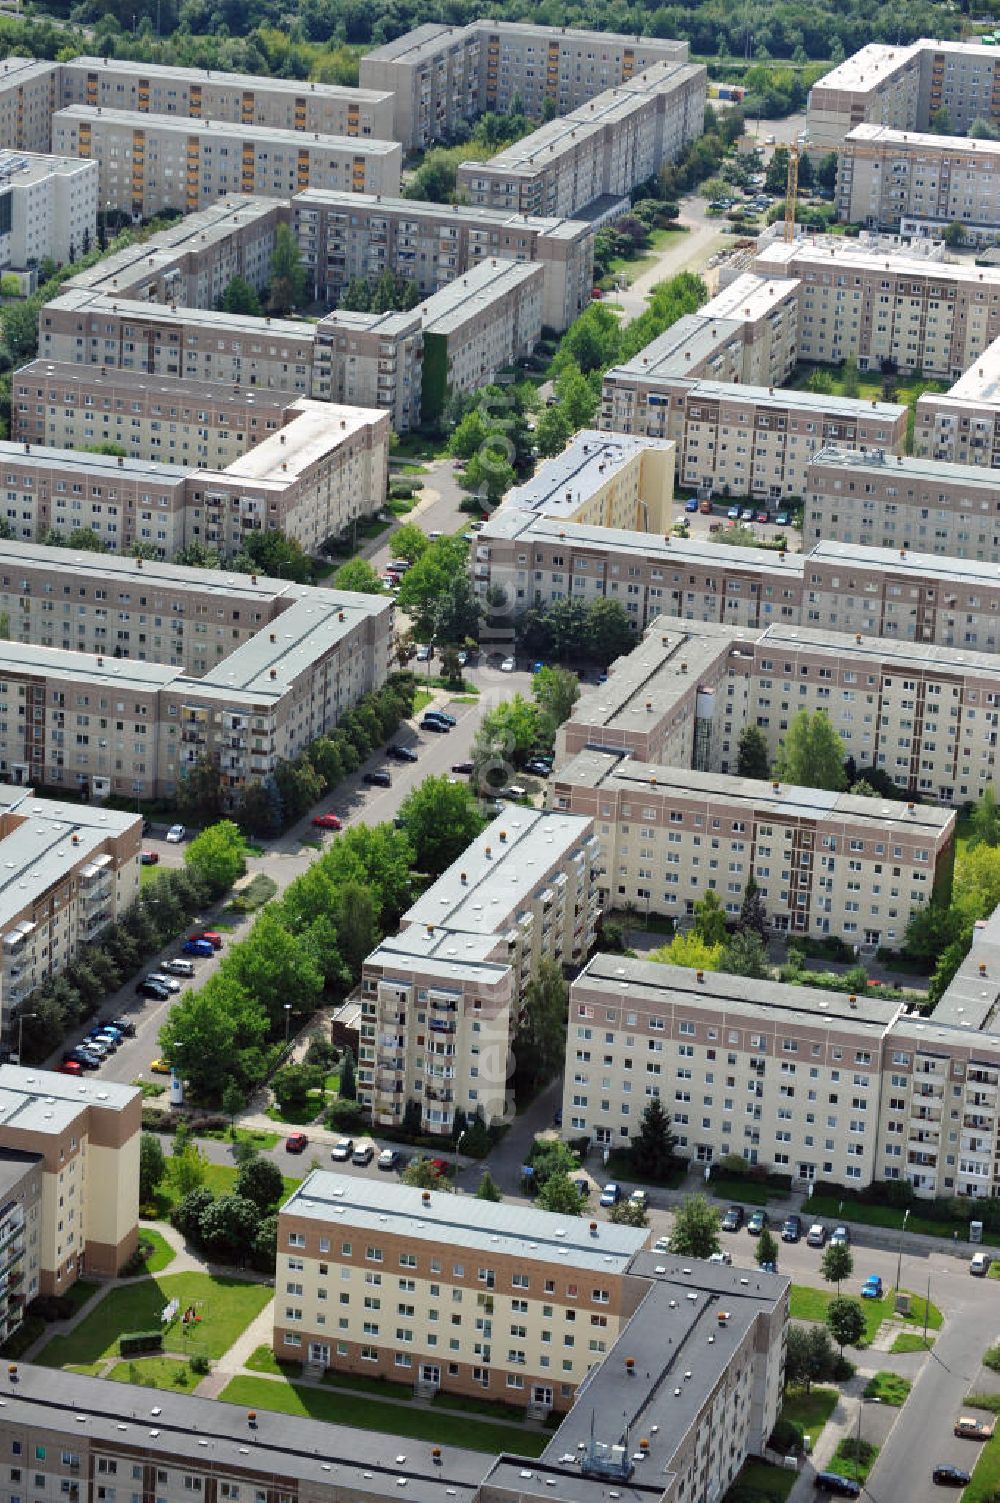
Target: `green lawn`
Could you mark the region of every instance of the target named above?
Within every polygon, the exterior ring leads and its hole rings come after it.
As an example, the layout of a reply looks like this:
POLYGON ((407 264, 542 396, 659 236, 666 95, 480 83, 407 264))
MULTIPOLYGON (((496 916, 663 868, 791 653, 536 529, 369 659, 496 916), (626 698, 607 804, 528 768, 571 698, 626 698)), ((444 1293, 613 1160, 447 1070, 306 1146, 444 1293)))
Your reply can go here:
POLYGON ((656 229, 651 232, 649 238, 649 248, 632 257, 615 257, 609 262, 605 282, 610 278, 614 281, 623 281, 630 285, 653 266, 660 255, 671 246, 684 237, 688 232, 683 229, 656 229))
MULTIPOLYGON (((789 1313, 794 1320, 825 1322, 827 1309, 831 1300, 837 1296, 834 1288, 829 1291, 792 1284, 789 1313)), ((894 1290, 888 1290, 881 1300, 860 1300, 866 1323, 865 1344, 870 1343, 883 1321, 894 1315, 894 1290)), ((911 1293, 911 1314, 904 1318, 908 1324, 923 1326, 925 1299, 911 1293)), ((940 1310, 932 1304, 928 1313, 928 1329, 939 1329, 943 1320, 940 1310)), ((844 1297, 856 1297, 856 1280, 852 1281, 841 1288, 844 1297)))
POLYGON ((785 1503, 797 1479, 797 1472, 760 1461, 753 1460, 745 1463, 735 1483, 723 1503, 731 1496, 749 1494, 770 1500, 774 1503, 785 1503))
POLYGON ((890 1349, 891 1354, 902 1354, 931 1349, 934 1343, 934 1338, 929 1335, 925 1344, 922 1332, 915 1332, 903 1331, 896 1336, 890 1349))
POLYGON ((995 1437, 979 1448, 979 1452, 969 1485, 962 1494, 962 1503, 992 1503, 1000 1484, 1000 1440, 995 1437))
POLYGON ((254 1350, 244 1365, 251 1371, 271 1374, 279 1376, 291 1376, 298 1375, 301 1370, 301 1362, 281 1362, 275 1357, 272 1348, 266 1345, 261 1345, 254 1350))
POLYGON ((187 1362, 179 1359, 159 1356, 149 1356, 117 1363, 106 1375, 111 1381, 148 1386, 173 1391, 193 1391, 202 1378, 192 1372, 187 1362))
POLYGON ((101 1286, 98 1282, 92 1280, 78 1279, 65 1293, 63 1297, 70 1301, 73 1315, 98 1291, 101 1286))
POLYGON ((144 1244, 152 1248, 149 1254, 144 1260, 144 1271, 151 1275, 164 1271, 176 1256, 176 1251, 154 1227, 144 1225, 140 1232, 140 1247, 144 1244))
POLYGON ((779 1198, 779 1192, 772 1190, 765 1184, 742 1179, 727 1179, 723 1177, 714 1178, 708 1182, 709 1193, 714 1197, 729 1202, 765 1206, 771 1198, 779 1198))
POLYGON ((894 1407, 902 1407, 912 1387, 911 1380, 888 1371, 881 1370, 876 1372, 865 1387, 864 1397, 868 1399, 878 1399, 881 1403, 894 1407))
POLYGON ((271 1299, 274 1292, 266 1286, 226 1277, 217 1278, 201 1272, 153 1277, 140 1283, 110 1288, 108 1293, 71 1333, 51 1339, 36 1359, 40 1365, 60 1367, 70 1364, 90 1363, 116 1354, 121 1333, 161 1328, 161 1311, 173 1298, 179 1299, 181 1312, 192 1303, 201 1319, 184 1330, 178 1317, 166 1332, 163 1341, 170 1350, 219 1358, 271 1299))
MULTIPOLYGON (((234 1193, 238 1170, 236 1165, 206 1163, 203 1185, 217 1196, 234 1193)), ((153 1198, 157 1220, 168 1220, 170 1211, 180 1200, 169 1174, 170 1155, 167 1159, 168 1172, 153 1198)), ((286 1199, 301 1182, 299 1178, 283 1176, 283 1195, 286 1199)), ((266 1135, 274 1137, 275 1141, 280 1141, 280 1134, 266 1135)))
MULTIPOLYGON (((898 1208, 853 1201, 841 1202, 836 1196, 814 1195, 809 1200, 809 1214, 817 1219, 846 1220, 856 1224, 886 1227, 901 1230, 903 1226, 904 1211, 898 1208)), ((955 1229, 959 1229, 962 1240, 967 1236, 968 1226, 966 1222, 944 1222, 931 1220, 912 1210, 907 1223, 907 1231, 952 1240, 955 1229)))
POLYGON ((450 1444, 494 1454, 502 1450, 538 1457, 549 1441, 548 1433, 528 1431, 518 1425, 506 1426, 437 1410, 410 1409, 400 1404, 383 1404, 373 1397, 349 1395, 272 1378, 237 1376, 223 1389, 220 1399, 247 1408, 276 1411, 444 1445, 450 1444))
POLYGON ((862 1440, 859 1445, 855 1437, 846 1437, 838 1444, 827 1469, 863 1483, 867 1478, 879 1453, 879 1447, 862 1440))
POLYGON ((262 1153, 274 1148, 282 1141, 280 1133, 257 1129, 237 1128, 234 1138, 229 1128, 199 1132, 198 1137, 218 1141, 248 1143, 262 1153))
POLYGON ((814 1387, 807 1393, 804 1388, 794 1387, 787 1392, 782 1406, 781 1417, 798 1425, 809 1438, 813 1447, 836 1405, 839 1395, 835 1389, 824 1387, 814 1387))

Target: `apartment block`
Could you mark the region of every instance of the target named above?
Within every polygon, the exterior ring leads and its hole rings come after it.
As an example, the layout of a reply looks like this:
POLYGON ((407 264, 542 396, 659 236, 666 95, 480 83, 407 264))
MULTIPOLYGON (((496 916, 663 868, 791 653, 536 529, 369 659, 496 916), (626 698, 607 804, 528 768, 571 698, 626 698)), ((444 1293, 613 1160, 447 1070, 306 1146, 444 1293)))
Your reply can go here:
POLYGON ((463 28, 427 23, 367 53, 360 61, 361 86, 393 94, 395 111, 392 135, 408 149, 425 147, 433 141, 453 135, 458 125, 486 111, 507 111, 517 96, 529 117, 541 119, 547 107, 562 115, 660 61, 686 62, 688 54, 687 42, 537 25, 523 21, 476 20, 463 28))
POLYGON ((491 383, 499 371, 532 352, 541 335, 543 320, 543 271, 540 265, 492 259, 443 287, 421 307, 423 354, 420 404, 422 420, 432 422, 440 417, 450 396, 470 394, 491 383))
POLYGON ((42 1185, 41 1154, 7 1150, 0 1153, 0 1293, 0 1334, 6 1343, 23 1323, 26 1305, 40 1293, 41 1257, 40 1234, 42 1185))
POLYGON ((81 57, 59 64, 59 107, 77 104, 140 113, 360 138, 393 139, 393 99, 386 91, 254 75, 248 75, 104 57, 81 57))
POLYGON ((458 166, 458 187, 471 203, 513 212, 571 217, 599 198, 621 199, 677 157, 688 143, 702 133, 706 92, 706 70, 702 64, 660 62, 560 118, 555 118, 485 162, 469 161, 458 166))
POLYGON ((289 394, 242 386, 224 388, 179 377, 147 376, 96 367, 35 360, 17 370, 13 383, 11 425, 12 436, 20 443, 57 449, 87 448, 104 443, 118 444, 131 459, 221 470, 294 417, 296 399, 289 394))
POLYGON ((423 1132, 449 1135, 457 1107, 470 1116, 480 1111, 488 1124, 507 1116, 511 1050, 516 1048, 528 985, 542 958, 577 964, 593 946, 599 912, 596 883, 600 852, 590 819, 517 807, 500 815, 402 917, 399 932, 376 948, 363 964, 358 1096, 371 1110, 373 1125, 399 1125, 409 1101, 421 1104, 423 1132))
POLYGON ((996 485, 989 471, 973 466, 945 463, 924 458, 880 453, 865 454, 835 446, 819 451, 809 466, 804 501, 803 543, 833 537, 846 544, 891 548, 943 555, 950 560, 967 558, 987 563, 1000 562, 1000 503, 996 498, 996 485))
POLYGON ((268 283, 277 227, 290 219, 286 203, 234 194, 163 229, 149 239, 102 257, 95 265, 74 274, 63 286, 64 290, 103 294, 115 298, 209 310, 218 307, 230 281, 239 275, 260 292, 268 283))
POLYGON ((0 150, 0 268, 12 267, 22 270, 48 258, 58 262, 71 262, 96 244, 98 188, 96 165, 62 157, 31 154, 10 150, 0 150))
MULTIPOLYGON (((955 222, 967 227, 971 236, 982 230, 992 239, 1000 225, 1000 144, 993 140, 892 129, 882 125, 859 125, 846 136, 838 160, 836 202, 839 219, 873 228, 899 228, 902 223, 912 223, 920 233, 955 222)), ((990 57, 991 75, 995 59, 990 57)))
POLYGON ((310 394, 315 325, 283 319, 242 316, 181 305, 162 305, 82 290, 60 293, 39 314, 39 355, 47 361, 134 371, 146 375, 181 377, 229 388, 239 385, 306 396, 310 394))
POLYGON ((580 1384, 605 1358, 646 1290, 627 1275, 634 1256, 650 1241, 647 1230, 585 1220, 362 1178, 315 1169, 280 1209, 275 1290, 295 1291, 275 1300, 274 1352, 282 1360, 302 1358, 310 1370, 367 1371, 390 1380, 411 1380, 418 1394, 491 1392, 539 1417, 568 1409, 580 1384), (331 1284, 338 1291, 336 1330, 327 1305, 331 1284))
POLYGON ((320 400, 345 402, 387 411, 394 432, 404 434, 419 423, 423 356, 422 317, 417 311, 374 314, 336 310, 315 325, 311 389, 320 400))
POLYGON ((572 437, 562 453, 539 464, 532 478, 508 492, 502 509, 525 513, 533 517, 581 525, 661 534, 668 531, 672 522, 674 447, 669 441, 640 439, 583 428, 572 437))
POLYGON ((585 221, 520 215, 465 205, 441 205, 406 199, 364 196, 307 189, 292 198, 293 225, 316 296, 334 303, 353 276, 376 280, 386 269, 415 281, 422 296, 431 295, 488 258, 537 262, 543 267, 543 323, 556 331, 563 331, 589 302, 593 278, 593 226, 585 221))
POLYGON ((761 892, 772 928, 781 933, 844 937, 849 923, 852 940, 864 915, 864 944, 898 947, 910 917, 934 897, 948 903, 954 859, 955 812, 943 808, 878 800, 655 763, 590 750, 578 755, 558 771, 547 791, 551 807, 592 817, 604 857, 603 905, 606 910, 628 908, 678 919, 689 918, 706 891, 714 891, 730 919, 738 918, 747 882, 752 875, 761 892))
POLYGON ((1000 270, 942 260, 831 237, 828 241, 798 240, 789 244, 774 239, 755 255, 753 267, 761 275, 799 278, 798 358, 805 362, 837 364, 855 357, 861 370, 880 370, 887 361, 903 372, 916 371, 954 381, 1000 336, 1000 270))
POLYGON ((913 447, 915 455, 955 464, 997 468, 1000 464, 1000 339, 988 347, 970 366, 947 393, 924 392, 916 403, 913 447))
POLYGON ((20 151, 48 153, 51 145, 50 120, 57 103, 57 65, 48 61, 9 56, 0 61, 0 140, 7 147, 20 151))
POLYGON ((52 120, 53 150, 61 154, 97 160, 100 171, 100 200, 115 210, 148 219, 164 209, 194 212, 231 193, 283 199, 308 186, 371 193, 399 194, 402 150, 398 142, 199 119, 185 119, 73 104, 54 113, 52 120))
MULTIPOLYGON (((22 760, 9 762, 4 772, 8 782, 0 786, 0 849, 7 870, 0 901, 0 1021, 6 1032, 19 1008, 41 982, 67 965, 111 923, 122 917, 138 898, 141 819, 137 814, 35 799, 26 784, 34 730, 21 725, 22 760)), ((21 687, 12 697, 41 708, 38 694, 21 687)), ((4 699, 3 713, 14 715, 10 700, 4 699)))
POLYGON ((138 1239, 138 1170, 142 1096, 137 1088, 106 1081, 83 1082, 56 1072, 7 1064, 0 1067, 0 1151, 34 1155, 40 1161, 41 1197, 39 1224, 39 1292, 63 1293, 82 1273, 115 1276, 136 1249, 138 1239))
POLYGON ((978 43, 924 38, 908 46, 873 44, 865 46, 814 84, 808 101, 807 128, 810 151, 839 151, 851 130, 863 124, 883 126, 902 131, 927 131, 935 112, 944 110, 955 133, 965 134, 977 119, 996 124, 1000 119, 1000 60, 995 52, 978 43))

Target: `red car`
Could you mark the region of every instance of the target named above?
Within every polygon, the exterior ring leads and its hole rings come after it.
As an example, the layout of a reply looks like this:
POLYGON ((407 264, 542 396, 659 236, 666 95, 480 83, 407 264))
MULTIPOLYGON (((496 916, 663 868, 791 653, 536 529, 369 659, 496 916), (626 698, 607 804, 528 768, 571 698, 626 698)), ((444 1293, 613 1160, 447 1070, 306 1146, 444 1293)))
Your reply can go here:
POLYGON ((307 1135, 301 1132, 291 1134, 286 1140, 285 1148, 288 1153, 299 1154, 303 1153, 308 1145, 308 1139, 307 1135))
POLYGON ((335 814, 331 812, 321 814, 314 817, 312 821, 313 826, 321 829, 337 831, 342 829, 342 820, 335 814))
POLYGON ((223 939, 222 935, 214 931, 202 931, 192 933, 189 937, 190 942, 203 941, 212 945, 213 949, 217 951, 223 947, 223 939))
POLYGON ((160 857, 158 852, 147 850, 142 850, 140 854, 140 863, 143 865, 154 865, 159 863, 160 857))
POLYGON ((57 1073, 63 1073, 69 1075, 78 1076, 83 1074, 82 1065, 76 1060, 69 1059, 62 1062, 57 1068, 57 1073))

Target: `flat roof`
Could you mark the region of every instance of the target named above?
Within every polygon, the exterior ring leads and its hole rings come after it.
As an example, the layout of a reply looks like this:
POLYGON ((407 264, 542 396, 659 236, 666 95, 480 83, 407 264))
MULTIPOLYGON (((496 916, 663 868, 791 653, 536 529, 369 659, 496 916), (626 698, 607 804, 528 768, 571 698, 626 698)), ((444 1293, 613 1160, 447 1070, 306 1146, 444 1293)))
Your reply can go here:
POLYGON ((279 1214, 301 1216, 331 1226, 339 1222, 372 1232, 454 1247, 472 1248, 485 1253, 578 1268, 610 1276, 622 1274, 649 1238, 649 1230, 600 1221, 596 1234, 585 1217, 554 1213, 511 1202, 494 1203, 444 1191, 425 1192, 379 1176, 370 1178, 345 1175, 326 1170, 313 1170, 282 1205, 279 1214))
POLYGON ((85 481, 134 479, 169 486, 181 486, 190 471, 190 467, 169 463, 96 453, 92 451, 63 449, 11 440, 0 440, 0 463, 28 460, 32 468, 43 470, 71 468, 85 481))
POLYGON ((502 506, 556 518, 567 517, 574 512, 599 489, 610 482, 646 452, 669 453, 677 449, 674 441, 589 429, 576 432, 564 450, 540 464, 532 478, 507 492, 502 506))
POLYGON ((121 815, 109 810, 105 828, 95 821, 79 822, 74 820, 71 805, 57 812, 57 806, 41 800, 15 812, 23 818, 0 840, 0 933, 4 931, 56 884, 101 850, 106 840, 117 837, 142 821, 138 814, 121 815))
POLYGON ((247 142, 264 139, 312 150, 319 148, 363 155, 384 156, 401 151, 399 142, 366 136, 354 137, 235 122, 210 120, 116 109, 110 107, 72 104, 54 112, 53 120, 75 120, 115 125, 130 129, 146 130, 151 136, 166 132, 188 136, 224 136, 247 142))
POLYGON ((779 648, 789 646, 827 655, 839 662, 864 660, 890 665, 897 670, 907 666, 920 673, 993 679, 1000 676, 1000 655, 970 650, 944 647, 932 642, 910 642, 875 636, 833 632, 774 623, 754 639, 758 645, 779 648))
POLYGON ((81 287, 72 287, 44 305, 46 310, 65 311, 100 317, 112 316, 142 324, 162 324, 173 328, 190 325, 240 334, 247 338, 300 340, 312 345, 316 326, 310 322, 270 317, 264 318, 234 314, 219 310, 170 305, 118 296, 105 291, 96 291, 81 287))
MULTIPOLYGON (((773 240, 754 254, 754 265, 762 272, 774 267, 785 267, 787 275, 808 279, 809 271, 820 269, 836 274, 847 268, 867 272, 886 271, 896 278, 905 277, 933 281, 963 283, 981 283, 985 286, 1000 287, 1000 267, 980 267, 971 263, 910 255, 899 249, 888 249, 878 244, 867 245, 852 237, 800 238, 792 243, 773 240)), ((932 136, 933 141, 939 142, 944 138, 932 136)))
POLYGON ((84 1438, 95 1448, 113 1451, 125 1447, 158 1459, 162 1465, 185 1466, 185 1457, 200 1466, 210 1457, 213 1468, 232 1477, 249 1472, 274 1479, 297 1478, 308 1493, 336 1489, 360 1499, 398 1492, 398 1478, 406 1477, 405 1497, 418 1503, 440 1503, 446 1492, 460 1503, 472 1503, 490 1458, 446 1443, 439 1460, 432 1455, 432 1443, 259 1409, 254 1430, 248 1429, 246 1407, 94 1378, 18 1362, 17 1385, 7 1383, 3 1397, 4 1421, 28 1432, 48 1430, 62 1434, 69 1445, 72 1436, 84 1438))
POLYGON ((448 336, 480 317, 498 301, 527 283, 537 282, 540 287, 545 275, 542 263, 491 258, 473 265, 461 275, 443 286, 419 306, 424 333, 448 336))
POLYGON ((863 823, 888 833, 896 828, 919 831, 935 843, 956 824, 956 810, 904 801, 862 797, 843 792, 798 786, 781 781, 761 780, 636 760, 619 754, 588 750, 577 755, 553 775, 552 789, 567 785, 622 791, 653 792, 658 796, 703 802, 706 809, 719 814, 722 801, 731 810, 778 823, 788 819, 830 824, 836 822, 863 823))
POLYGON ((683 316, 626 362, 611 368, 605 374, 605 379, 623 378, 641 380, 698 378, 692 374, 701 362, 708 359, 731 340, 742 338, 745 321, 737 317, 704 317, 701 311, 683 316))
MULTIPOLYGON (((592 823, 588 817, 512 805, 489 824, 452 865, 408 909, 401 922, 407 925, 422 925, 476 935, 496 935, 501 925, 505 930, 548 872, 573 846, 591 837, 592 823)), ((555 880, 558 872, 546 880, 555 880)))
MULTIPOLYGON (((876 123, 862 123, 850 130, 845 137, 845 144, 882 147, 887 151, 905 154, 915 151, 932 151, 938 155, 949 153, 965 157, 975 155, 996 159, 1000 154, 1000 142, 988 139, 976 139, 965 136, 939 134, 927 131, 903 130, 876 123)), ((992 63, 994 55, 986 53, 983 60, 992 63)))
POLYGON ((797 279, 770 277, 751 272, 743 272, 700 309, 697 317, 731 319, 752 323, 768 315, 782 302, 796 294, 799 284, 797 279))
POLYGON ((911 455, 897 455, 878 450, 864 451, 846 448, 833 444, 818 451, 810 458, 806 473, 814 467, 846 476, 851 471, 897 481, 912 480, 976 490, 987 490, 993 496, 997 490, 997 473, 985 467, 938 461, 931 458, 911 455))
POLYGON ((198 680, 177 674, 176 687, 196 703, 199 697, 217 691, 224 694, 234 691, 275 699, 285 694, 297 676, 327 651, 351 634, 363 620, 392 612, 392 599, 330 589, 315 589, 295 600, 279 617, 243 643, 198 680))
POLYGON ((903 1002, 871 997, 856 998, 852 1007, 849 994, 709 971, 704 971, 599 953, 588 962, 573 983, 577 987, 589 984, 610 997, 626 997, 653 1009, 678 1009, 685 1014, 689 1004, 710 1010, 723 1030, 728 1020, 754 1023, 757 1031, 772 1039, 789 1034, 795 1027, 822 1027, 880 1039, 905 1008, 903 1002))
MULTIPOLYGON (((875 574, 883 570, 888 574, 909 576, 916 583, 935 583, 997 588, 1000 584, 1000 574, 995 563, 920 553, 909 549, 903 550, 843 543, 833 540, 819 541, 806 555, 798 555, 798 562, 803 568, 811 561, 826 564, 843 563, 875 574)), ((939 648, 943 654, 953 649, 939 648)))
POLYGON ((372 50, 366 58, 378 61, 399 61, 418 62, 423 55, 435 56, 447 41, 458 43, 480 38, 483 33, 531 36, 546 41, 558 42, 562 38, 624 49, 638 45, 650 51, 661 50, 673 56, 687 57, 687 42, 634 35, 601 32, 571 27, 557 27, 523 21, 502 21, 480 18, 464 26, 450 26, 432 22, 425 23, 372 50))
POLYGON ((141 1094, 137 1087, 104 1079, 83 1080, 51 1070, 5 1063, 0 1066, 0 1117, 5 1125, 24 1126, 20 1113, 33 1109, 33 1103, 43 1109, 54 1104, 71 1108, 75 1114, 83 1105, 120 1113, 141 1094))
MULTIPOLYGON (((866 91, 885 81, 907 64, 918 59, 922 48, 928 43, 916 42, 908 46, 868 43, 813 83, 813 89, 855 91, 866 91)), ((935 46, 949 45, 939 43, 935 46)))
POLYGON ((58 65, 50 60, 31 59, 18 56, 8 56, 0 61, 0 90, 7 85, 19 85, 35 77, 47 76, 55 72, 58 65))
MULTIPOLYGON (((43 570, 57 583, 80 587, 81 576, 100 574, 100 583, 131 594, 135 587, 213 595, 264 605, 279 600, 289 601, 314 595, 321 600, 327 595, 326 589, 295 584, 291 581, 247 574, 221 568, 200 569, 163 561, 136 560, 126 555, 113 553, 95 554, 76 550, 0 539, 0 586, 23 576, 25 564, 43 570)), ((78 451, 63 451, 75 457, 78 451)))
POLYGON ((801 582, 801 555, 786 553, 783 559, 773 550, 716 544, 707 536, 684 538, 560 519, 556 516, 540 515, 505 502, 478 534, 477 541, 485 544, 494 539, 517 539, 538 545, 565 545, 609 552, 637 561, 647 561, 657 566, 682 568, 702 565, 716 569, 723 564, 743 574, 758 574, 770 579, 780 570, 787 570, 790 580, 801 582))
POLYGON ((0 1149, 0 1196, 4 1197, 13 1193, 20 1185, 26 1174, 44 1163, 44 1154, 11 1149, 0 1149))
POLYGON ((556 238, 573 239, 590 234, 593 228, 586 220, 519 213, 504 209, 464 204, 443 204, 379 195, 356 194, 340 190, 309 188, 296 193, 292 199, 292 207, 339 209, 355 214, 363 210, 416 220, 451 221, 473 227, 479 226, 525 232, 556 238))
MULTIPOLYGON (((687 384, 687 401, 698 399, 734 403, 744 402, 765 410, 795 411, 833 416, 840 419, 855 419, 865 416, 881 417, 890 424, 895 423, 908 412, 904 405, 782 387, 755 386, 747 383, 719 381, 696 375, 687 384)), ((671 373, 669 369, 653 371, 644 368, 634 359, 625 366, 613 368, 606 373, 605 379, 619 377, 639 382, 649 382, 660 378, 676 381, 682 372, 671 373)))
POLYGON ((321 336, 339 329, 394 339, 398 339, 419 332, 422 320, 416 310, 370 313, 357 310, 334 309, 322 317, 316 325, 317 334, 321 336))
POLYGON ((50 154, 32 153, 4 147, 0 152, 0 187, 21 186, 41 181, 53 176, 68 176, 89 170, 92 163, 83 159, 50 154))
MULTIPOLYGON (((224 476, 256 481, 267 480, 283 484, 290 483, 335 449, 376 424, 388 421, 387 415, 377 410, 317 401, 303 397, 295 401, 294 414, 286 424, 262 439, 226 467, 224 476)), ((207 485, 212 483, 210 471, 207 485)))
POLYGON ((392 97, 389 91, 360 88, 355 86, 222 71, 96 56, 77 56, 62 65, 72 69, 84 68, 99 73, 121 73, 138 79, 157 78, 169 83, 185 83, 238 88, 263 93, 272 92, 289 94, 298 97, 307 97, 311 94, 361 103, 377 103, 392 97))
POLYGON ((294 407, 299 398, 296 393, 265 388, 197 380, 186 377, 146 373, 124 368, 81 365, 38 357, 16 371, 17 380, 51 383, 65 390, 72 387, 85 388, 87 392, 112 398, 120 396, 123 401, 128 397, 158 398, 176 410, 235 405, 250 411, 256 408, 273 415, 294 407))
POLYGON ((511 968, 507 963, 493 958, 503 942, 495 935, 471 935, 448 930, 437 930, 432 934, 421 926, 411 924, 395 935, 386 937, 366 958, 365 967, 381 967, 384 976, 390 977, 394 971, 419 972, 426 970, 434 979, 435 990, 445 988, 450 984, 458 988, 468 984, 494 988, 510 976, 511 968))
MULTIPOLYGON (((983 402, 993 405, 1000 405, 1000 337, 979 354, 945 396, 943 400, 970 400, 983 402)), ((936 396, 941 399, 941 393, 923 393, 923 397, 936 396)))

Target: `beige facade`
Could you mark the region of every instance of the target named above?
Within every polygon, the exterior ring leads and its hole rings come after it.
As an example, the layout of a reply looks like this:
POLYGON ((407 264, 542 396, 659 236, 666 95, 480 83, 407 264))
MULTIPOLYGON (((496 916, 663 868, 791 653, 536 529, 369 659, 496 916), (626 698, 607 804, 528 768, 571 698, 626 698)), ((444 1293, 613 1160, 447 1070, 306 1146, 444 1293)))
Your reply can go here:
POLYGON ((42 1293, 62 1293, 83 1273, 114 1276, 136 1249, 138 1236, 138 1170, 142 1095, 136 1088, 106 1082, 84 1083, 58 1073, 6 1064, 0 1067, 0 1148, 41 1155, 40 1286, 42 1293))
POLYGON ((510 1060, 519 1027, 526 989, 542 958, 577 964, 593 945, 599 911, 596 884, 599 850, 590 819, 513 807, 495 820, 401 918, 401 931, 374 950, 363 964, 358 1096, 371 1110, 374 1125, 399 1125, 408 1101, 421 1103, 424 1132, 449 1135, 457 1107, 471 1117, 480 1111, 487 1123, 503 1121, 509 1111, 510 1060))
POLYGON ((116 110, 334 135, 393 139, 393 99, 385 92, 338 85, 223 72, 104 57, 83 57, 59 64, 59 107, 77 104, 116 110))
MULTIPOLYGON (((993 140, 899 130, 879 125, 859 125, 846 136, 838 160, 836 203, 839 219, 867 227, 896 229, 904 222, 913 223, 922 234, 931 226, 945 227, 958 222, 974 233, 977 229, 996 230, 1000 225, 1000 145, 993 140)), ((991 73, 996 58, 990 57, 991 73)))
POLYGON ((996 499, 997 488, 988 470, 901 455, 869 454, 833 447, 819 452, 809 466, 804 503, 803 539, 805 544, 831 537, 845 543, 939 554, 951 560, 972 559, 988 563, 1000 562, 1000 507, 996 499))
POLYGON ((98 181, 95 165, 68 158, 0 149, 0 204, 7 199, 9 208, 4 212, 5 223, 9 219, 9 230, 0 231, 0 267, 26 269, 47 258, 61 263, 73 261, 97 244, 98 181))
POLYGON ((660 62, 560 118, 553 119, 486 162, 469 161, 458 165, 458 188, 472 204, 521 213, 570 217, 603 196, 621 199, 680 155, 686 145, 702 133, 707 73, 701 64, 660 62))
POLYGON ((507 111, 517 96, 530 118, 541 118, 547 106, 563 115, 659 61, 686 62, 687 42, 537 25, 524 21, 477 20, 462 28, 427 23, 367 53, 361 60, 360 81, 363 87, 392 92, 395 101, 394 136, 409 150, 452 135, 461 121, 469 121, 485 111, 507 111))
POLYGON ((324 318, 316 325, 311 384, 314 395, 321 400, 349 402, 387 412, 394 432, 404 434, 419 423, 423 351, 422 320, 418 312, 373 314, 337 310, 324 318))
POLYGON ((9 1150, 0 1152, 0 1277, 0 1332, 5 1343, 23 1323, 26 1307, 41 1291, 42 1156, 36 1152, 21 1152, 9 1150))
POLYGON ((51 145, 50 121, 57 102, 57 67, 52 62, 9 56, 0 61, 0 141, 6 146, 22 151, 48 153, 51 145))
POLYGON ((864 921, 864 944, 898 948, 911 915, 935 897, 948 901, 954 855, 955 812, 928 806, 882 801, 636 760, 591 750, 578 755, 556 773, 546 793, 551 807, 590 815, 601 843, 605 871, 603 905, 607 909, 630 908, 680 919, 693 916, 696 901, 714 890, 729 920, 738 918, 747 881, 754 876, 773 928, 781 933, 848 936, 857 944, 859 917, 864 921))
POLYGON ((292 201, 293 227, 317 297, 335 301, 353 276, 376 280, 386 269, 415 281, 422 297, 433 294, 487 258, 538 262, 544 269, 543 323, 561 332, 588 303, 593 280, 593 226, 583 221, 520 215, 466 205, 440 205, 413 200, 308 190, 296 195, 292 201))
POLYGON ((302 1359, 310 1368, 360 1372, 413 1383, 417 1392, 488 1393, 537 1415, 569 1408, 579 1384, 606 1356, 641 1297, 636 1281, 628 1279, 628 1265, 649 1239, 649 1231, 601 1223, 595 1231, 581 1219, 315 1170, 280 1209, 273 1349, 282 1360, 302 1359))
POLYGON ((401 147, 398 142, 281 129, 274 127, 190 119, 72 104, 52 115, 53 150, 61 154, 97 160, 100 171, 100 201, 115 210, 148 219, 168 207, 183 212, 202 210, 222 196, 235 193, 282 199, 310 186, 366 193, 400 192, 401 147))
POLYGON ((533 477, 506 494, 503 510, 526 513, 535 518, 595 527, 663 534, 671 526, 675 447, 668 441, 631 438, 584 428, 576 433, 562 453, 539 464, 533 477))
POLYGON ((996 340, 974 361, 947 393, 924 392, 916 403, 913 448, 916 455, 948 463, 993 468, 1000 466, 1000 340, 996 340))
POLYGON ((838 365, 850 356, 856 359, 861 370, 881 370, 883 362, 893 362, 898 369, 957 380, 1000 334, 1000 270, 973 266, 967 261, 954 263, 840 239, 816 243, 811 238, 787 244, 775 239, 758 252, 753 263, 759 274, 799 278, 798 359, 807 362, 838 365))
POLYGON ((296 398, 278 392, 235 386, 228 391, 212 384, 171 377, 150 377, 95 367, 35 360, 17 371, 12 393, 11 435, 20 443, 62 449, 84 448, 105 442, 120 445, 131 459, 222 469, 294 417, 296 398))

